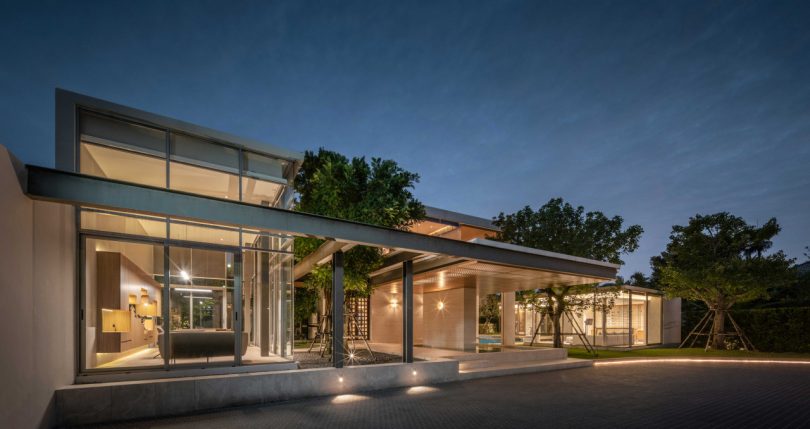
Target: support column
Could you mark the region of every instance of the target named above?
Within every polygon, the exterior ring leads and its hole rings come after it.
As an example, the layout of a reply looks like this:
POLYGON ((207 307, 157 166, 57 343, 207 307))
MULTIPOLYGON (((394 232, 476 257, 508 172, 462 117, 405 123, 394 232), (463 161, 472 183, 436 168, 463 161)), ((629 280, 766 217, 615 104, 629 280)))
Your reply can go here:
POLYGON ((402 280, 403 306, 402 310, 403 326, 402 346, 403 346, 402 358, 405 363, 413 363, 413 317, 414 313, 413 304, 413 262, 409 260, 403 263, 402 280))
POLYGON ((501 326, 502 346, 514 346, 515 342, 515 292, 503 292, 501 295, 502 310, 501 319, 501 326))
POLYGON ((344 255, 342 251, 337 251, 332 256, 332 309, 331 313, 332 317, 332 347, 333 367, 342 369, 343 365, 344 321, 344 292, 343 285, 344 269, 343 265, 344 255))

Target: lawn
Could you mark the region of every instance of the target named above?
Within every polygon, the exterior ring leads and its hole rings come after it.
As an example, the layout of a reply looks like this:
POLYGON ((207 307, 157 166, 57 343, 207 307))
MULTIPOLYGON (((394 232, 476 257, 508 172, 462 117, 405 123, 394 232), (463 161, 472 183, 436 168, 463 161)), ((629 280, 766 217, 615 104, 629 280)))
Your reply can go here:
POLYGON ((739 350, 713 350, 705 351, 701 348, 659 348, 639 349, 627 351, 615 350, 599 350, 596 357, 588 353, 585 349, 579 348, 568 348, 568 356, 572 358, 591 359, 632 358, 680 357, 736 358, 767 359, 806 359, 810 360, 810 354, 804 353, 780 353, 750 352, 739 350))

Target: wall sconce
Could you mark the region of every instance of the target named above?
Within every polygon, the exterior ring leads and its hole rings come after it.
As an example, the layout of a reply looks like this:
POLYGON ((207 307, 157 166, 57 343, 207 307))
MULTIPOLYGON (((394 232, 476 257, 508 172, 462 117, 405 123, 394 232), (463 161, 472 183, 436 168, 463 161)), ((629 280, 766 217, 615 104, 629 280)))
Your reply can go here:
POLYGON ((445 306, 445 305, 443 301, 439 301, 437 304, 437 309, 441 311, 444 310, 445 306))
POLYGON ((397 307, 398 305, 398 300, 396 299, 391 299, 390 302, 390 306, 393 307, 397 307))

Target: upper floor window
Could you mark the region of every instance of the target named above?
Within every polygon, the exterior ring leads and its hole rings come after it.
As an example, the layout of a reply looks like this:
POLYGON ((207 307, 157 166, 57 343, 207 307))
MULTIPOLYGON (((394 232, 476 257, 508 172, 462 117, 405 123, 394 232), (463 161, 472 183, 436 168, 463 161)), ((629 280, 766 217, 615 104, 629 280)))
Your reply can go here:
POLYGON ((81 110, 79 114, 79 160, 81 173, 139 184, 182 191, 200 195, 267 206, 283 206, 286 202, 284 197, 287 184, 287 177, 291 174, 289 162, 269 156, 181 132, 161 129, 81 110))

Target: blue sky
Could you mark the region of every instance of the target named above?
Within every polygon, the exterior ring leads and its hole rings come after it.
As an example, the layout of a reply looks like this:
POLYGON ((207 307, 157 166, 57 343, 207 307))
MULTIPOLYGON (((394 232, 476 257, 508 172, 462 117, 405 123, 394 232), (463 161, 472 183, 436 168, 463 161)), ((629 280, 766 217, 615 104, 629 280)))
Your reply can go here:
POLYGON ((729 211, 755 224, 776 216, 784 229, 774 244, 802 261, 803 247, 810 245, 810 5, 805 2, 698 1, 690 2, 542 2, 538 1, 408 2, 45 2, 27 1, 5 5, 0 16, 0 142, 26 163, 53 166, 53 89, 60 87, 301 151, 321 146, 347 154, 392 158, 422 177, 415 194, 426 204, 485 217, 531 205, 536 208, 555 196, 644 226, 640 250, 626 257, 622 274, 649 270, 649 258, 664 249, 672 224, 684 224, 692 214, 729 211))

